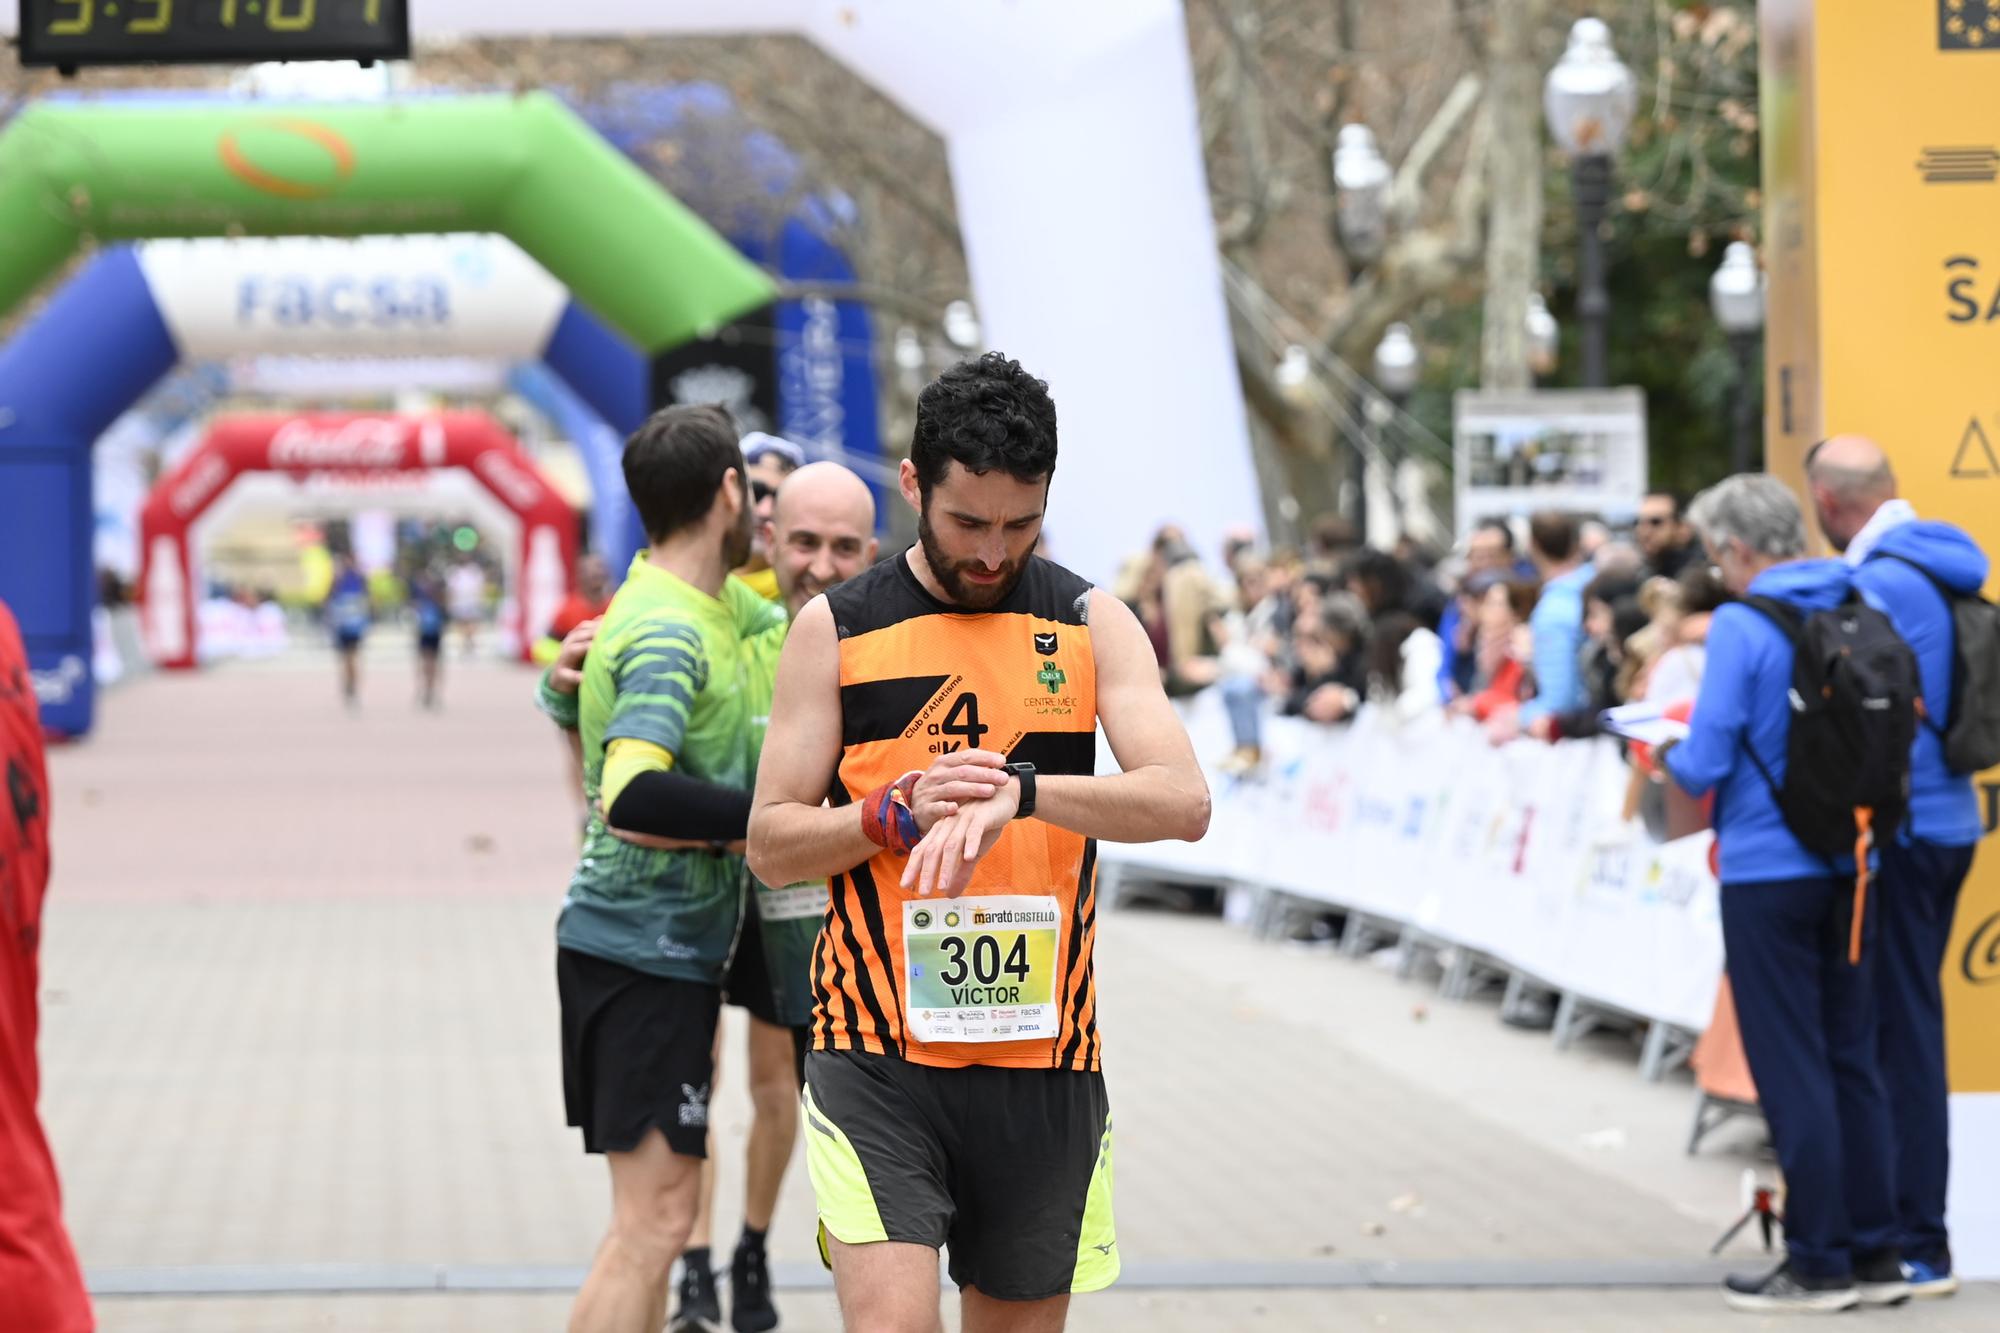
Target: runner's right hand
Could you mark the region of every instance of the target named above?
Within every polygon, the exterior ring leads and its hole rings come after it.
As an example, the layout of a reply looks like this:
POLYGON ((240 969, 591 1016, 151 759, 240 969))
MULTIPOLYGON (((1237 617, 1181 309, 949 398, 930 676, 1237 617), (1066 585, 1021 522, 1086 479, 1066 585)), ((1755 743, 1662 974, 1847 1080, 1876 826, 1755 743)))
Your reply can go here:
POLYGON ((960 750, 940 756, 916 783, 910 799, 910 805, 920 831, 928 833, 933 825, 956 812, 960 803, 987 799, 1007 785, 1009 777, 1004 768, 1005 756, 991 750, 960 750))
POLYGON ((601 622, 601 617, 580 622, 562 641, 557 658, 550 671, 550 687, 561 694, 576 694, 580 688, 583 666, 594 637, 601 622))

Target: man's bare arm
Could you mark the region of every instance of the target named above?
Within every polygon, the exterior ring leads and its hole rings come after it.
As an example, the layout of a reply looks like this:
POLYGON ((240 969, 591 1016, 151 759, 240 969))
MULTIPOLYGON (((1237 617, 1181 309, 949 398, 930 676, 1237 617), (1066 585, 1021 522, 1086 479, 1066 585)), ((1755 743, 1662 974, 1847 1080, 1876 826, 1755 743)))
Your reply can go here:
POLYGON ((1038 775, 1035 818, 1102 841, 1135 843, 1173 839, 1196 841, 1206 834, 1210 812, 1210 793, 1185 730, 1162 687, 1152 646, 1136 617, 1122 602, 1100 590, 1092 592, 1089 627, 1097 674, 1097 709, 1101 724, 1122 772, 1103 776, 1038 775))

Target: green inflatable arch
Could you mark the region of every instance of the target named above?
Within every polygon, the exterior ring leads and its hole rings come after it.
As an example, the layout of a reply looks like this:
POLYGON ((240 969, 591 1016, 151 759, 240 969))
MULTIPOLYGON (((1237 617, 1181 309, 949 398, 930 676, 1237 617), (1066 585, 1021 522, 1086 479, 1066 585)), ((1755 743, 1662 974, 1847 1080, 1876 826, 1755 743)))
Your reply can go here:
POLYGON ((698 337, 774 299, 769 278, 551 96, 536 94, 345 105, 35 104, 0 136, 0 314, 13 310, 84 242, 179 236, 493 231, 508 235, 597 314, 651 353, 698 337))

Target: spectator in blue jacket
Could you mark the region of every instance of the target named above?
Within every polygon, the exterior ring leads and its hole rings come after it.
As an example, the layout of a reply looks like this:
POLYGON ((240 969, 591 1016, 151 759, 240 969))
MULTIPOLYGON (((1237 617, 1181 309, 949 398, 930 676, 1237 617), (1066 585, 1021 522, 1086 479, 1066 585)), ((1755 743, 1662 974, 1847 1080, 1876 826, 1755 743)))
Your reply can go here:
MULTIPOLYGON (((1771 788, 1785 779, 1794 652, 1779 626, 1748 605, 1728 604, 1716 611, 1709 634, 1707 661, 1687 738, 1658 756, 1667 774, 1693 796, 1714 791, 1725 949, 1744 1047, 1785 1179, 1787 1259, 1769 1275, 1729 1278, 1724 1295, 1731 1307, 1756 1312, 1827 1311, 1900 1301, 1908 1296, 1898 1253, 1889 1110, 1879 1071, 1873 987, 1876 912, 1867 913, 1860 964, 1850 964, 1846 953, 1855 894, 1853 861, 1825 860, 1804 848, 1788 829, 1771 788)), ((1842 604, 1853 586, 1849 568, 1838 560, 1805 560, 1806 536, 1799 505, 1783 484, 1766 475, 1732 477, 1697 497, 1689 516, 1729 590, 1781 599, 1806 615, 1842 604)))
POLYGON ((1910 809, 1899 836, 1882 849, 1880 864, 1881 957, 1878 974, 1881 1063, 1894 1119, 1900 1243, 1914 1294, 1943 1296, 1956 1290, 1945 1219, 1949 1158, 1948 1090, 1940 977, 1959 895, 1984 828, 1973 776, 1949 771, 1941 734, 1948 723, 1956 655, 1951 607, 1932 580, 1957 593, 1976 593, 1988 578, 1988 559, 1965 532, 1947 523, 1919 520, 1914 508, 1900 498, 1888 459, 1875 443, 1857 436, 1836 436, 1815 447, 1807 456, 1807 480, 1822 529, 1855 570, 1854 579, 1870 602, 1882 609, 1917 657, 1928 721, 1918 729, 1912 755, 1910 809))
POLYGON ((1544 716, 1576 710, 1587 702, 1579 655, 1584 645, 1585 591, 1597 571, 1582 559, 1579 521, 1568 514, 1543 510, 1530 519, 1530 553, 1544 585, 1530 622, 1536 694, 1519 709, 1518 724, 1524 731, 1544 716))

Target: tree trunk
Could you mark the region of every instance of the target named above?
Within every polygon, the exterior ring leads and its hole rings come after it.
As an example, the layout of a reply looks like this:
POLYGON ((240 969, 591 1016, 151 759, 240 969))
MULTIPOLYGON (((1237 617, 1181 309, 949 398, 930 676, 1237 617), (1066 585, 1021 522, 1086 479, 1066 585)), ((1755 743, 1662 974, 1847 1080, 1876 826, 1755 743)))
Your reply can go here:
POLYGON ((1488 92, 1493 135, 1487 159, 1489 203, 1481 367, 1481 386, 1491 390, 1523 390, 1533 386, 1526 329, 1529 296, 1536 279, 1542 203, 1540 77, 1532 37, 1546 0, 1497 0, 1493 7, 1488 92))

